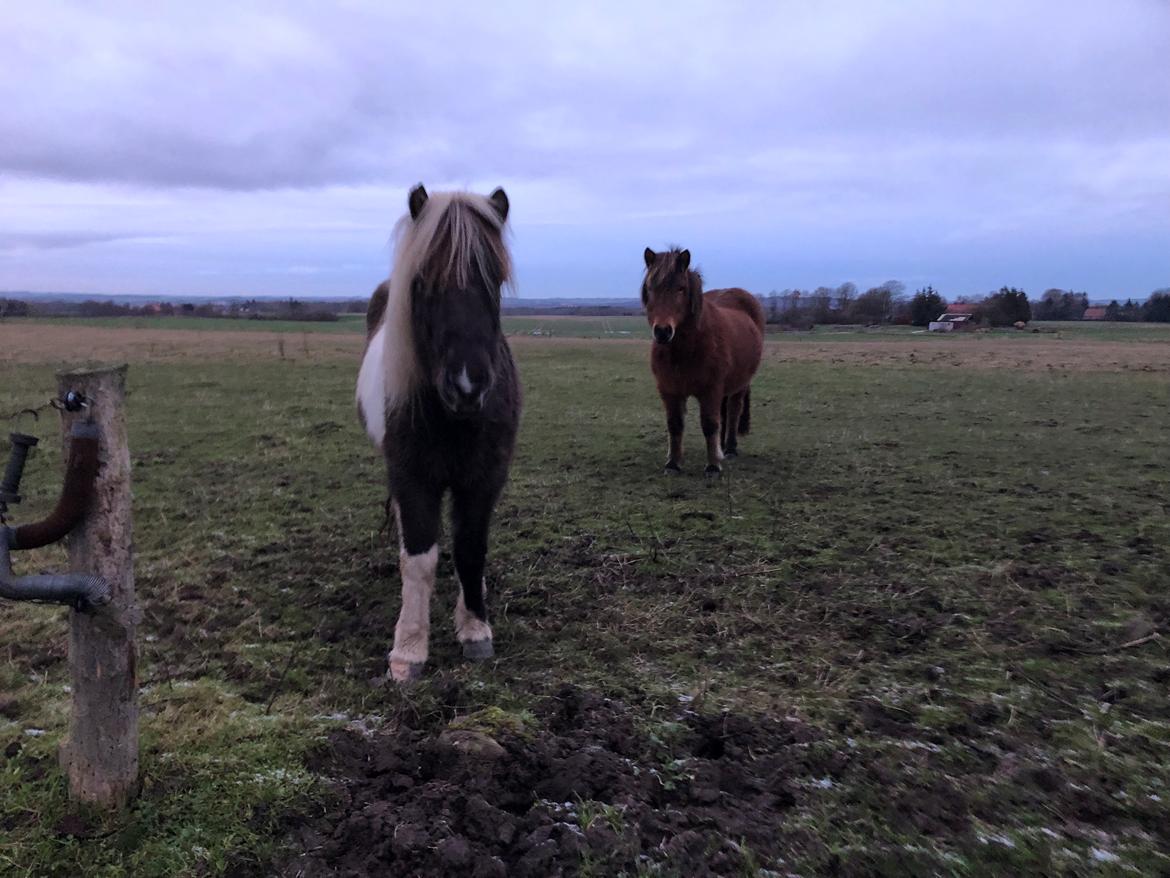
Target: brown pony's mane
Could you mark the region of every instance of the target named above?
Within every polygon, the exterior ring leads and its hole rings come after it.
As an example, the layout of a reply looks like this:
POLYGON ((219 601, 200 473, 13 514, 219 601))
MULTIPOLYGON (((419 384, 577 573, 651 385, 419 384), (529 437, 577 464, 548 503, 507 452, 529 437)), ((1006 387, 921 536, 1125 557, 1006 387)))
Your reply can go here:
MULTIPOLYGON (((667 284, 677 272, 678 257, 682 254, 683 248, 672 244, 667 250, 656 254, 656 258, 652 266, 648 266, 642 289, 642 300, 644 305, 648 303, 650 290, 667 284)), ((690 309, 693 316, 698 316, 702 307, 702 296, 704 285, 703 275, 699 268, 692 266, 686 272, 687 283, 690 299, 690 309)))

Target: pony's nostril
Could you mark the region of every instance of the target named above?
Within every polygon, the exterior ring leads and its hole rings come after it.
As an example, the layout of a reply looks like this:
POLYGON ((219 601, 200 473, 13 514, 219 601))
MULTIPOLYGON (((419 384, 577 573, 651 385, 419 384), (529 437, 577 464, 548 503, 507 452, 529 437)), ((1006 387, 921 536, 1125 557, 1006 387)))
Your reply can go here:
POLYGON ((669 326, 656 325, 653 331, 656 340, 663 343, 670 341, 673 335, 673 328, 669 326))

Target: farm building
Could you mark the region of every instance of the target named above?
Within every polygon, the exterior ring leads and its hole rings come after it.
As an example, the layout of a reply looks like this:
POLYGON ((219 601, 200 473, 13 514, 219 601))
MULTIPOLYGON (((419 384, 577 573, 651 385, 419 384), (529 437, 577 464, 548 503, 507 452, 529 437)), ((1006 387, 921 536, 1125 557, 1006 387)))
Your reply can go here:
POLYGON ((928 327, 929 331, 942 332, 962 331, 974 329, 976 324, 972 312, 957 312, 949 308, 946 313, 940 315, 938 319, 929 323, 928 327))
POLYGON ((1103 306, 1093 306, 1086 309, 1082 317, 1083 320, 1105 320, 1107 308, 1103 306))

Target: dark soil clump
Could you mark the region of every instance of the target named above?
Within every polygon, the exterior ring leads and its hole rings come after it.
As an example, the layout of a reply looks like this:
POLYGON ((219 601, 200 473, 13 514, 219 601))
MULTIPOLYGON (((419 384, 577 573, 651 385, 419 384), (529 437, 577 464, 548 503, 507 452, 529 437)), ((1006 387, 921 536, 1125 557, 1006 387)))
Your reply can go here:
POLYGON ((536 710, 538 730, 501 731, 488 740, 503 749, 469 747, 464 739, 426 729, 399 728, 369 737, 348 730, 335 733, 310 767, 335 781, 336 794, 327 812, 295 830, 292 844, 304 852, 282 867, 285 875, 534 876, 573 875, 588 867, 596 874, 613 874, 654 863, 686 875, 742 874, 750 866, 802 847, 807 841, 784 827, 784 813, 798 801, 804 746, 821 738, 817 730, 794 720, 755 719, 727 713, 708 715, 683 710, 666 728, 669 740, 646 730, 623 703, 566 686, 536 710))

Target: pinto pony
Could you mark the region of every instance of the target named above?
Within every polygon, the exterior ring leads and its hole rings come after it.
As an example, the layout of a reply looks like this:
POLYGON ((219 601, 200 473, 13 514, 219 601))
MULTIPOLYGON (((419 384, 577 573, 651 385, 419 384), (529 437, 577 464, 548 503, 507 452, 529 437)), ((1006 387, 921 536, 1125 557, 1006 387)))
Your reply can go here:
POLYGON ((401 683, 419 677, 428 655, 429 606, 436 575, 441 508, 444 493, 451 492, 454 564, 461 588, 454 615, 455 632, 466 659, 481 660, 493 656, 492 631, 488 621, 484 572, 491 515, 508 475, 521 412, 521 392, 516 366, 500 325, 501 289, 511 278, 511 259, 502 237, 510 203, 501 188, 487 197, 466 193, 437 193, 430 198, 421 184, 409 193, 409 213, 396 225, 396 255, 391 277, 374 292, 367 315, 367 343, 355 390, 359 416, 373 443, 382 450, 387 464, 390 498, 397 518, 400 541, 399 569, 402 582, 402 605, 389 658, 389 676, 401 683))
POLYGON ((690 267, 690 250, 673 249, 659 254, 647 247, 644 253, 646 271, 641 296, 654 337, 650 363, 666 413, 670 452, 665 467, 665 474, 681 473, 683 435, 687 397, 695 396, 699 400, 701 426, 707 445, 707 476, 720 476, 722 458, 736 457, 738 436, 750 430, 750 384, 762 357, 765 318, 761 305, 749 292, 736 288, 703 292, 701 274, 690 267))

